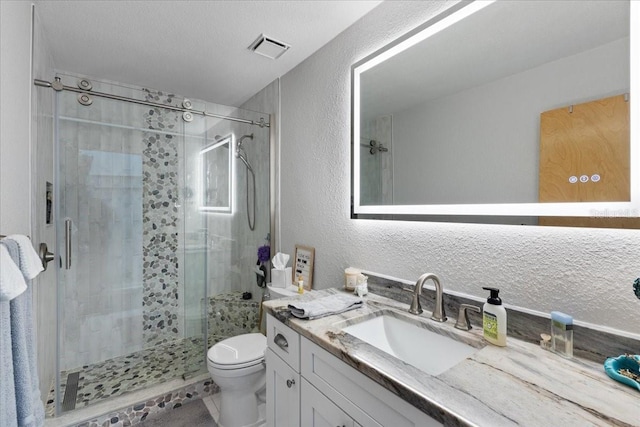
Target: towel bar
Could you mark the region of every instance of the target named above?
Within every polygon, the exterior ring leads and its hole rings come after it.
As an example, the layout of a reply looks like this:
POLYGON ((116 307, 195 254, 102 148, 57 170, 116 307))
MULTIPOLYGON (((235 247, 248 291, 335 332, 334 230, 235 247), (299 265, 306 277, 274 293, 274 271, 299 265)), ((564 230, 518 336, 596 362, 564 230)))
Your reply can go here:
MULTIPOLYGON (((38 251, 38 254, 43 266, 44 270, 48 269, 47 268, 48 263, 54 260, 56 256, 52 253, 48 251, 48 247, 46 243, 40 243, 38 251)), ((0 240, 8 236, 2 235, 0 235, 0 240)))

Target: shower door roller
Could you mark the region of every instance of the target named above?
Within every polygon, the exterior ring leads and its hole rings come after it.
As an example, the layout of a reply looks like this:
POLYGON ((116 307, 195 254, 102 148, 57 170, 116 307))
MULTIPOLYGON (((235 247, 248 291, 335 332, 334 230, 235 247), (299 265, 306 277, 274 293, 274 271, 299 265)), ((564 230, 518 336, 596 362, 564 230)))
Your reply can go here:
POLYGON ((88 94, 84 93, 80 93, 77 97, 78 102, 83 105, 87 106, 91 105, 93 101, 91 97, 88 94))
POLYGON ((92 89, 92 85, 90 81, 87 79, 79 79, 77 83, 77 86, 81 89, 89 91, 92 89))
POLYGON ((194 116, 191 112, 185 111, 182 116, 184 121, 186 122, 190 122, 193 121, 194 117, 194 116))

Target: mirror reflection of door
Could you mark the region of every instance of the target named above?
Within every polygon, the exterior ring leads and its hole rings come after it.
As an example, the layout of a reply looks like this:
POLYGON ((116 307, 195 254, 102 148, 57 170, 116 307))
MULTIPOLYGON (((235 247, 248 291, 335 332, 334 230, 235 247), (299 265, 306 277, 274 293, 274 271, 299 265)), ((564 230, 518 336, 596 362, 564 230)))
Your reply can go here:
MULTIPOLYGON (((539 202, 614 202, 630 200, 630 133, 629 98, 628 94, 624 94, 543 112, 540 116, 540 147, 539 202)), ((614 212, 594 212, 591 218, 576 218, 540 217, 539 225, 592 226, 606 227, 608 223, 624 224, 626 228, 640 228, 640 218, 614 218, 614 212)))

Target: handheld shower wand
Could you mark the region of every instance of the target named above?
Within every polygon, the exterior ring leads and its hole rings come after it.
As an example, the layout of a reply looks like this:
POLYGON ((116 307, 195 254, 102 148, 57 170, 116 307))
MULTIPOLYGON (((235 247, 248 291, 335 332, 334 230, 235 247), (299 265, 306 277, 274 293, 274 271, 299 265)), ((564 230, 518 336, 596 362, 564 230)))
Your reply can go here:
POLYGON ((249 227, 252 232, 255 228, 255 209, 256 195, 255 178, 255 174, 249 162, 248 161, 246 153, 242 147, 244 140, 248 138, 253 140, 254 136, 252 132, 252 134, 245 135, 240 138, 237 143, 236 146, 235 156, 241 160, 245 165, 247 169, 246 178, 246 195, 247 217, 249 227), (249 214, 249 172, 251 173, 253 184, 253 223, 249 214))

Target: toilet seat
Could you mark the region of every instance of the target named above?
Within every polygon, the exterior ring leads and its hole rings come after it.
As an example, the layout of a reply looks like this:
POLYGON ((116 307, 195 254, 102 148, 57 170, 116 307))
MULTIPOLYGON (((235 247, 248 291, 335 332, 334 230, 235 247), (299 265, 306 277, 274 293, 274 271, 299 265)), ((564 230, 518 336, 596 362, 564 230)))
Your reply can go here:
POLYGON ((253 366, 262 363, 267 345, 266 337, 259 333, 252 333, 231 337, 219 342, 214 345, 208 350, 207 355, 208 362, 211 367, 222 370, 234 370, 253 366))

